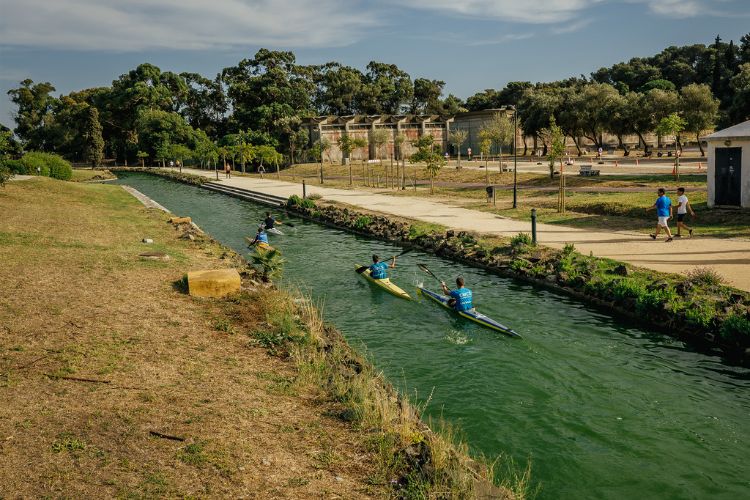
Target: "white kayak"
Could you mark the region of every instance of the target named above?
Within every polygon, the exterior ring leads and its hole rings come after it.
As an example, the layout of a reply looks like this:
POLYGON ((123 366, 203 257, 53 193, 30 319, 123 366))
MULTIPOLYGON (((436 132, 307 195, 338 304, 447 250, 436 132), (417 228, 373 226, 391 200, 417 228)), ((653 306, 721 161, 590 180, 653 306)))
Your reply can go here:
POLYGON ((272 228, 264 230, 268 233, 278 235, 284 235, 284 233, 282 231, 275 227, 272 228))

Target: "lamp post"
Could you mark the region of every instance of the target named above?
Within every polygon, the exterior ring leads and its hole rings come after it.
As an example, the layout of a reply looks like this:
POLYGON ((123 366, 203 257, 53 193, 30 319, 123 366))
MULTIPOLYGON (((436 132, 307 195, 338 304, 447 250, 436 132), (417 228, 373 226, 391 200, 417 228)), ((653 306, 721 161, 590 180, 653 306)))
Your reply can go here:
POLYGON ((513 193, 513 208, 516 209, 517 207, 517 109, 515 105, 511 106, 514 112, 514 132, 513 143, 514 165, 513 193))

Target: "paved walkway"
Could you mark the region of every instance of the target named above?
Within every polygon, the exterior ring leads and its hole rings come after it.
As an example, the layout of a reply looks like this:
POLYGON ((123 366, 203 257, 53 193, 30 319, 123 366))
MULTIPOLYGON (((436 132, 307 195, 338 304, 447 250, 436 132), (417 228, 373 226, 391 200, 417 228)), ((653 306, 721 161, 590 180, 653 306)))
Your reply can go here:
MULTIPOLYGON (((750 240, 720 239, 705 237, 676 239, 671 243, 665 243, 663 239, 652 241, 647 235, 632 232, 604 231, 595 231, 548 224, 537 224, 538 243, 560 249, 567 243, 573 243, 578 251, 585 254, 591 252, 598 257, 606 257, 665 272, 684 273, 696 267, 710 266, 722 275, 728 282, 741 289, 750 291, 750 240)), ((530 222, 515 220, 484 212, 462 208, 421 198, 392 196, 359 191, 328 188, 317 185, 307 185, 307 195, 315 193, 326 199, 358 206, 367 209, 444 225, 451 228, 512 237, 520 232, 530 232, 530 222)), ((301 195, 301 185, 272 179, 261 179, 236 176, 230 179, 223 179, 223 174, 220 183, 284 197, 294 194, 301 195)), ((183 172, 214 178, 214 172, 183 168, 183 172)))

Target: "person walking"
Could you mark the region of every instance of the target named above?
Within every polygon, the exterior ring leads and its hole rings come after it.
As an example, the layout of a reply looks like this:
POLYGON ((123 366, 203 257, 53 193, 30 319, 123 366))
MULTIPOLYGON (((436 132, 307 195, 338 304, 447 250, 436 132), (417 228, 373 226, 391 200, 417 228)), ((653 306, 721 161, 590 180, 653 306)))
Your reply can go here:
POLYGON ((673 239, 671 232, 668 226, 668 222, 672 217, 673 212, 671 200, 670 198, 666 196, 666 192, 664 188, 658 188, 658 197, 654 205, 646 209, 647 212, 655 209, 657 213, 657 226, 654 234, 650 234, 650 236, 654 241, 657 237, 662 227, 667 235, 665 242, 671 242, 673 239))
POLYGON ((225 178, 231 178, 231 168, 229 163, 225 162, 224 166, 225 174, 225 178))
POLYGON ((687 230, 690 237, 692 237, 693 229, 687 226, 683 221, 688 213, 695 219, 696 215, 689 202, 688 198, 685 194, 685 188, 680 186, 677 190, 678 197, 677 216, 677 231, 674 237, 681 237, 681 230, 683 229, 687 230))

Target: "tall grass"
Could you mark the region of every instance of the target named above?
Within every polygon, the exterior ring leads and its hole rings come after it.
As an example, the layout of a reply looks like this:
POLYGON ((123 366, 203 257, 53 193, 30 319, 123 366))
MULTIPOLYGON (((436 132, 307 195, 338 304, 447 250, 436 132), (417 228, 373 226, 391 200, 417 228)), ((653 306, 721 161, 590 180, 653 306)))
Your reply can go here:
POLYGON ((497 498, 526 498, 530 482, 530 469, 519 472, 509 467, 497 481, 493 464, 471 459, 466 445, 452 426, 441 420, 434 429, 419 418, 430 400, 417 407, 405 395, 398 393, 368 361, 351 349, 339 332, 324 323, 320 308, 310 299, 294 292, 267 290, 252 299, 260 301, 269 327, 277 330, 275 339, 284 339, 285 347, 275 346, 275 352, 285 351, 297 367, 296 388, 309 390, 332 403, 338 416, 366 434, 368 445, 377 458, 379 470, 370 480, 373 484, 391 484, 396 498, 474 498, 478 490, 495 492, 497 498), (290 324, 298 325, 293 335, 290 331, 290 324))

